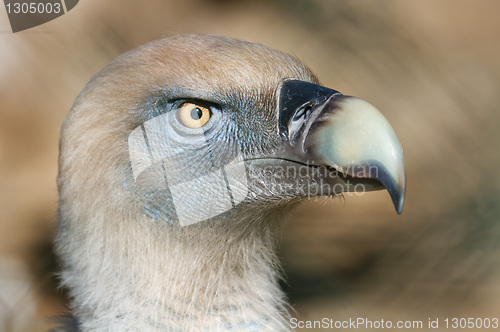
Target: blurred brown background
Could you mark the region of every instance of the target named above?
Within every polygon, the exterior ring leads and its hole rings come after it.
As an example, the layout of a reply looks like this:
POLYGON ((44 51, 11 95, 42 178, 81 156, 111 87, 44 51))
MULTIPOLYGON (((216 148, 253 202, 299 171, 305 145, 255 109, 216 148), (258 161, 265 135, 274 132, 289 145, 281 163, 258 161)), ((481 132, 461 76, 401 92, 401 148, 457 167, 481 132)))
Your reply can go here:
POLYGON ((296 55, 312 68, 324 85, 370 101, 387 116, 401 139, 406 154, 408 171, 408 189, 403 215, 397 216, 387 193, 381 192, 305 204, 289 222, 281 249, 287 280, 286 289, 299 319, 320 319, 324 317, 340 320, 362 317, 374 320, 422 320, 425 324, 429 317, 500 317, 500 107, 500 2, 494 0, 390 1, 278 0, 269 1, 203 0, 99 1, 82 0, 71 12, 49 23, 12 35, 4 9, 0 9, 0 331, 38 331, 48 326, 42 322, 52 315, 64 312, 64 295, 56 290, 53 275, 57 269, 51 249, 57 203, 56 178, 59 128, 74 99, 92 75, 121 53, 151 40, 183 33, 204 33, 219 34, 260 43, 296 55))

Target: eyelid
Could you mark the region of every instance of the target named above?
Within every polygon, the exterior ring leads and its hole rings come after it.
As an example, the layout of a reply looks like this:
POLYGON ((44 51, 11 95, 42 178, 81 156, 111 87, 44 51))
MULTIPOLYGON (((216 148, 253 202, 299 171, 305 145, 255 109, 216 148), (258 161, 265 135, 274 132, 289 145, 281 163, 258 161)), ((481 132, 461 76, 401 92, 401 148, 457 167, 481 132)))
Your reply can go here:
POLYGON ((215 110, 213 109, 220 111, 222 107, 218 104, 214 102, 204 100, 195 98, 179 98, 175 99, 169 100, 169 103, 172 105, 170 110, 177 110, 182 105, 186 103, 199 104, 199 105, 207 108, 212 111, 215 110))

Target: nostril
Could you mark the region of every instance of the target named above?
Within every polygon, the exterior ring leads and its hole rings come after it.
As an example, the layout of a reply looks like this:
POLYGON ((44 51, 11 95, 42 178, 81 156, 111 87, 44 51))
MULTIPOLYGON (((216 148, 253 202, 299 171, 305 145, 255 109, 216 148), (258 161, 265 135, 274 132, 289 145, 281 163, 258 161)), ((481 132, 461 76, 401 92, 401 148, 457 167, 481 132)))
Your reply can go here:
POLYGON ((297 135, 301 129, 308 120, 313 110, 314 103, 309 102, 299 107, 295 114, 293 116, 288 126, 288 136, 291 141, 297 140, 297 135))
POLYGON ((296 113, 293 118, 292 121, 304 120, 309 116, 312 109, 312 106, 309 104, 305 104, 307 105, 302 106, 296 113))
POLYGON ((310 117, 309 116, 312 110, 312 106, 311 105, 307 105, 304 110, 304 118, 310 117))

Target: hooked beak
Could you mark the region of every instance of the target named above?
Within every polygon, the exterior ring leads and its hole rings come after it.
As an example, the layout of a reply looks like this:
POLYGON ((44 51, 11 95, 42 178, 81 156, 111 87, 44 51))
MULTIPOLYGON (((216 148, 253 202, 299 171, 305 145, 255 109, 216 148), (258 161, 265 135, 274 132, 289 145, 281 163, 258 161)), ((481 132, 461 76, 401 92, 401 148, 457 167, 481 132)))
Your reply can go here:
MULTIPOLYGON (((396 134, 387 120, 376 108, 367 102, 356 97, 344 96, 340 92, 307 82, 296 80, 287 80, 281 87, 279 99, 279 131, 284 140, 282 155, 286 159, 309 165, 330 167, 355 180, 353 183, 366 185, 366 190, 374 190, 387 189, 397 212, 401 213, 403 206, 406 187, 406 171, 403 150, 396 134)), ((342 191, 353 191, 353 186, 346 185, 342 191)))

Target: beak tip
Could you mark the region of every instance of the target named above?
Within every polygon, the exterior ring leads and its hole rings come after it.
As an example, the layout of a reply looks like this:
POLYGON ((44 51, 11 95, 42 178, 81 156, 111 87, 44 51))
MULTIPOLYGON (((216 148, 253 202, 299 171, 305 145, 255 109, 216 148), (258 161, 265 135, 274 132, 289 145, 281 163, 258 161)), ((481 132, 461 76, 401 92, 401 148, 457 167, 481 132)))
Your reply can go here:
POLYGON ((395 209, 398 214, 401 214, 403 209, 405 197, 405 186, 398 188, 395 190, 388 190, 394 205, 395 209))
POLYGON ((404 198, 400 198, 398 202, 394 202, 394 205, 397 213, 400 214, 402 213, 402 211, 404 203, 404 198))

